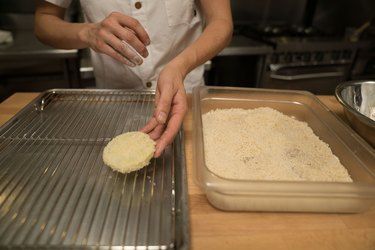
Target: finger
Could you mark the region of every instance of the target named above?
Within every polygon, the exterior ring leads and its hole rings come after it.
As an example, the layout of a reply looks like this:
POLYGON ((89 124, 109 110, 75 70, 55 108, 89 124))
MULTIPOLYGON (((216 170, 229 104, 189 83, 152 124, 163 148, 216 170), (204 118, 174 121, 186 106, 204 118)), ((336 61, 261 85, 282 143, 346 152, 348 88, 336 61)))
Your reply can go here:
MULTIPOLYGON (((163 133, 165 128, 165 125, 163 124, 159 124, 154 117, 139 131, 146 133, 150 136, 151 139, 155 140, 155 141, 159 139, 163 133)), ((159 157, 164 150, 164 149, 168 144, 166 145, 165 146, 163 142, 161 149, 155 149, 155 152, 157 152, 157 154, 154 153, 154 157, 159 157)))
POLYGON ((150 39, 146 31, 140 23, 139 21, 134 18, 128 16, 122 15, 118 18, 120 25, 121 25, 130 29, 133 31, 134 31, 134 33, 145 46, 146 44, 146 46, 150 44, 150 39))
POLYGON ((121 54, 122 54, 129 60, 134 63, 138 65, 141 65, 143 62, 142 58, 134 49, 131 45, 126 42, 127 41, 122 40, 121 42, 122 44, 121 49, 121 54))
POLYGON ((145 58, 149 55, 148 51, 146 47, 142 42, 136 35, 133 31, 126 27, 125 28, 117 29, 116 28, 116 32, 113 34, 115 35, 121 40, 125 41, 126 43, 130 45, 133 50, 140 55, 145 58))
POLYGON ((161 136, 163 133, 165 129, 166 125, 162 124, 160 124, 154 128, 154 129, 147 134, 154 140, 158 140, 161 136))
POLYGON ((138 25, 144 30, 139 22, 133 18, 124 16, 122 13, 115 12, 101 22, 102 29, 100 31, 101 35, 106 38, 106 42, 116 49, 117 51, 121 53, 125 50, 124 56, 131 60, 133 59, 134 53, 139 56, 148 57, 148 51, 145 45, 132 28, 122 24, 124 18, 128 21, 130 25, 138 25), (132 51, 133 49, 132 56, 126 55, 127 51, 129 50, 128 45, 132 51), (125 41, 128 46, 123 47, 125 46, 118 41, 125 41), (111 37, 108 37, 110 33, 111 37))
POLYGON ((152 117, 146 124, 143 128, 140 129, 140 131, 148 134, 149 133, 153 130, 155 129, 155 127, 159 125, 158 121, 154 118, 156 117, 152 117))
POLYGON ((121 63, 125 64, 129 66, 133 67, 137 64, 133 61, 135 60, 131 61, 127 58, 132 56, 132 54, 128 54, 124 53, 124 46, 122 42, 115 36, 111 33, 104 30, 101 30, 100 35, 100 39, 98 38, 92 47, 95 51, 106 54, 110 56, 121 63))
POLYGON ((158 140, 163 132, 165 128, 165 125, 163 124, 159 124, 156 120, 155 118, 152 118, 144 127, 139 130, 140 131, 144 133, 146 133, 154 140, 158 140))
MULTIPOLYGON (((162 133, 161 135, 154 135, 156 138, 156 136, 160 136, 158 139, 155 152, 155 157, 159 157, 160 155, 169 144, 172 143, 175 137, 179 131, 181 127, 185 113, 186 112, 179 112, 171 116, 165 129, 162 133)), ((160 134, 160 131, 156 131, 159 132, 160 134)))
POLYGON ((159 102, 160 98, 160 92, 159 88, 156 88, 155 93, 155 102, 154 100, 155 104, 155 108, 156 108, 159 102))
POLYGON ((172 142, 179 131, 181 125, 180 118, 176 117, 174 117, 170 119, 166 128, 160 137, 157 142, 155 151, 154 155, 156 158, 160 156, 166 147, 172 142))
POLYGON ((173 98, 173 93, 169 90, 171 89, 166 88, 162 93, 160 90, 159 94, 156 99, 156 106, 154 114, 154 116, 159 123, 161 124, 165 124, 167 121, 167 120, 170 110, 173 98))
POLYGON ((106 44, 105 44, 101 46, 101 52, 108 55, 116 60, 121 63, 127 65, 131 67, 135 67, 136 65, 136 64, 129 60, 125 57, 110 46, 106 44))
POLYGON ((116 52, 120 54, 128 60, 135 64, 136 65, 141 65, 143 61, 142 59, 129 44, 124 41, 119 40, 116 36, 110 33, 107 33, 102 35, 102 37, 107 44, 113 48, 116 52))
POLYGON ((119 40, 117 37, 112 34, 106 34, 102 36, 105 42, 120 54, 128 60, 132 62, 133 64, 137 65, 141 65, 143 62, 142 58, 138 55, 132 47, 124 41, 119 40))

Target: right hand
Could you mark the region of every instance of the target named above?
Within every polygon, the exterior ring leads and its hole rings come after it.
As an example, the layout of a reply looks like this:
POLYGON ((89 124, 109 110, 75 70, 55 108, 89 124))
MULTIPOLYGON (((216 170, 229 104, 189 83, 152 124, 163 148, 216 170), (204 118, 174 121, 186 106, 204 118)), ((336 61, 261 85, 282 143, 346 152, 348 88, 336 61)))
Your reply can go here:
POLYGON ((101 22, 90 24, 88 29, 86 29, 80 34, 80 38, 92 49, 97 52, 106 54, 110 56, 121 63, 125 64, 132 67, 142 64, 143 60, 142 57, 145 58, 149 55, 146 46, 150 44, 150 39, 147 33, 138 20, 135 19, 117 12, 113 12, 103 20, 101 22))

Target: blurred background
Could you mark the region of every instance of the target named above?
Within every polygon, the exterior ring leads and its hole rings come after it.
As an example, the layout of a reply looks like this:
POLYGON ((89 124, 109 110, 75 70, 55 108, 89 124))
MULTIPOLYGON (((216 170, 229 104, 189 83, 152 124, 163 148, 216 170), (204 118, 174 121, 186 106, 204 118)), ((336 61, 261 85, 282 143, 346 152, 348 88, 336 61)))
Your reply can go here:
MULTIPOLYGON (((333 94, 334 88, 340 82, 353 79, 375 79, 375 0, 231 0, 234 23, 234 32, 231 44, 218 55, 206 64, 205 79, 207 85, 309 90, 316 94, 333 94)), ((90 88, 96 86, 88 50, 60 50, 51 48, 40 43, 33 35, 33 15, 36 4, 31 0, 0 0, 0 102, 15 92, 41 91, 54 88, 90 88)), ((74 0, 65 17, 70 21, 77 22, 82 20, 79 2, 74 0)))

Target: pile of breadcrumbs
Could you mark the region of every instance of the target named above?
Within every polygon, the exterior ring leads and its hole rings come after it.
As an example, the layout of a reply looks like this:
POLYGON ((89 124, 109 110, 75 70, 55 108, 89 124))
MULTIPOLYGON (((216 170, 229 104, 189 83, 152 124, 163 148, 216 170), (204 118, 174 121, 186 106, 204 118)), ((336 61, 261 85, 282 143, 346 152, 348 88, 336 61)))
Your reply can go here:
POLYGON ((308 124, 297 120, 271 108, 262 107, 254 109, 221 109, 213 110, 203 115, 203 128, 206 166, 214 173, 224 178, 237 179, 264 180, 320 181, 337 182, 353 182, 346 169, 332 152, 328 144, 318 138, 308 124))

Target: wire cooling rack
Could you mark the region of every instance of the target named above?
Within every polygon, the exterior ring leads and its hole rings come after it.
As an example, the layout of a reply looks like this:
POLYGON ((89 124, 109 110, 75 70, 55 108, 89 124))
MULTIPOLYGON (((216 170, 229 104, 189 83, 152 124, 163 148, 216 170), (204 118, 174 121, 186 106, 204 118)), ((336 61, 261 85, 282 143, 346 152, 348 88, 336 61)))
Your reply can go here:
POLYGON ((185 163, 182 131, 176 138, 173 144, 168 147, 160 158, 152 160, 149 165, 138 171, 127 174, 118 173, 105 166, 102 160, 102 152, 105 145, 115 136, 125 132, 139 130, 147 121, 153 112, 154 92, 95 90, 51 90, 42 94, 0 129, 0 247, 12 248, 91 249, 186 249, 189 245, 189 231, 185 163))

